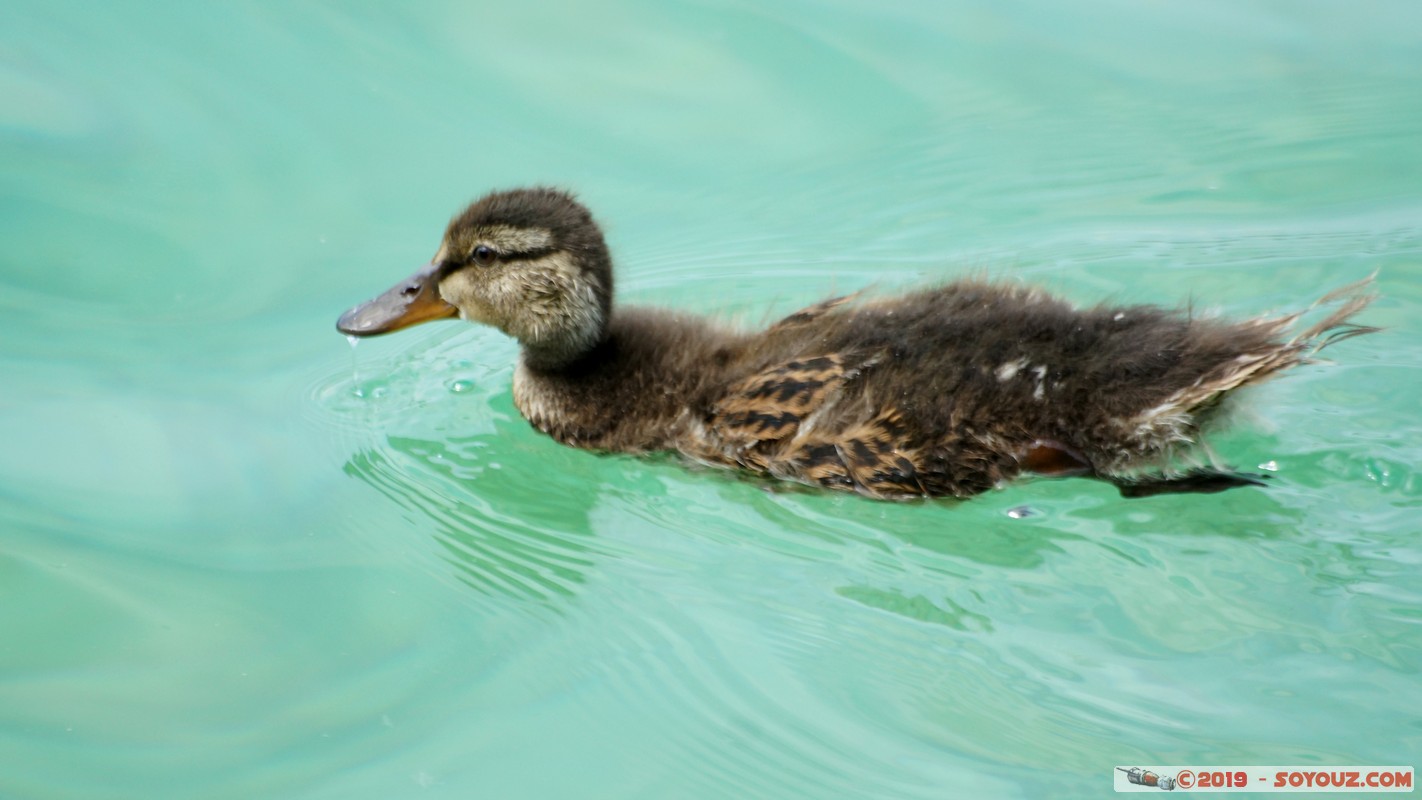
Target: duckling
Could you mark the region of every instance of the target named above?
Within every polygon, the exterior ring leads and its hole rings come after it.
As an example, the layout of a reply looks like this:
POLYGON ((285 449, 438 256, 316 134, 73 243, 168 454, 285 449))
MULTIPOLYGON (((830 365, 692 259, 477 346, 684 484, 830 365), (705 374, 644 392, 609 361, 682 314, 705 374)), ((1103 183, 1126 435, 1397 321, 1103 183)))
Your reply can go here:
POLYGON ((1091 476, 1113 481, 1127 497, 1170 491, 1211 491, 1258 483, 1256 477, 1211 469, 1159 473, 1197 445, 1227 396, 1303 362, 1326 345, 1376 329, 1349 321, 1370 302, 1370 278, 1328 294, 1318 302, 1335 306, 1320 322, 1289 335, 1305 312, 1227 322, 1145 305, 1077 308, 1034 287, 975 280, 954 281, 888 298, 838 297, 816 303, 754 333, 668 309, 615 306, 612 258, 592 214, 570 194, 545 187, 488 193, 453 218, 432 261, 391 290, 341 315, 336 328, 351 337, 383 334, 425 321, 455 317, 497 328, 521 344, 512 386, 516 407, 535 428, 569 446, 615 452, 676 451, 691 460, 881 498, 975 495, 1024 473, 1091 476))

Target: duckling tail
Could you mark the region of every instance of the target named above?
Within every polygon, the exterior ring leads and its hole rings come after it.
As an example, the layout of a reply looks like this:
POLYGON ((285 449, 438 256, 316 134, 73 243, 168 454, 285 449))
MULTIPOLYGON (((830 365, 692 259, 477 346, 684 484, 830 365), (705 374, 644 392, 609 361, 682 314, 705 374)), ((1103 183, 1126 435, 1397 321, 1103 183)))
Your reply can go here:
MULTIPOLYGON (((1225 402, 1236 389, 1261 383, 1296 365, 1312 362, 1320 349, 1351 337, 1379 330, 1349 321, 1376 298, 1370 291, 1375 275, 1328 293, 1307 309, 1279 317, 1262 317, 1237 323, 1196 322, 1192 328, 1193 340, 1208 357, 1201 359, 1205 365, 1194 379, 1152 404, 1122 420, 1130 442, 1137 450, 1122 457, 1120 448, 1101 459, 1092 457, 1100 472, 1114 475, 1138 469, 1152 460, 1167 461, 1171 455, 1199 440, 1200 431, 1219 422, 1225 402), (1299 321, 1321 306, 1331 306, 1321 320, 1293 334, 1299 321)), ((1213 480, 1196 480, 1200 487, 1229 484, 1213 480)), ((1150 487, 1136 486, 1131 491, 1148 492, 1150 487)))
POLYGON ((1316 354, 1325 347, 1355 336, 1375 332, 1380 328, 1350 322, 1351 318, 1367 307, 1378 296, 1370 290, 1376 277, 1375 273, 1366 278, 1331 291, 1307 308, 1282 317, 1257 319, 1243 324, 1252 326, 1272 337, 1282 337, 1300 320, 1321 307, 1333 306, 1322 319, 1282 341, 1277 339, 1242 353, 1199 384, 1199 397, 1191 399, 1189 407, 1217 401, 1223 393, 1238 387, 1261 382, 1288 368, 1314 362, 1316 354))
POLYGON ((1328 346, 1352 337, 1380 331, 1378 327, 1363 325, 1351 322, 1351 318, 1365 308, 1378 297, 1372 290, 1377 273, 1375 272, 1366 278, 1330 292, 1318 300, 1308 309, 1290 317, 1290 322, 1321 306, 1337 304, 1327 316, 1299 333, 1290 340, 1290 345, 1299 345, 1305 354, 1305 359, 1328 346))

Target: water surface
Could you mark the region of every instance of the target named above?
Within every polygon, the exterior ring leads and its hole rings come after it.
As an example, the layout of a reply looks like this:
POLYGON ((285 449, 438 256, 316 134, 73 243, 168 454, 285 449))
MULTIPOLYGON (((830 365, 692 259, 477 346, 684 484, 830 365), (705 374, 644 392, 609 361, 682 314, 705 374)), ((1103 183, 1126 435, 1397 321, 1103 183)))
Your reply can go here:
POLYGON ((1131 3, 649 3, 157 5, 11 2, 0 15, 0 797, 1100 797, 1116 764, 1416 764, 1422 750, 1419 345, 1422 328, 1422 15, 1412 3, 1206 2, 1177 7, 1131 3), (486 189, 543 182, 577 189, 607 226, 625 302, 666 304, 755 323, 833 292, 986 273, 1039 282, 1077 301, 1180 302, 1237 315, 1292 309, 1377 270, 1381 295, 1365 321, 1386 327, 1255 393, 1239 426, 1213 442, 1224 461, 1273 472, 1270 489, 1125 501, 1092 481, 1026 481, 965 503, 885 503, 778 487, 674 463, 573 452, 537 435, 516 414, 508 388, 515 348, 496 332, 445 322, 351 348, 331 329, 336 315, 425 262, 450 214, 486 189))

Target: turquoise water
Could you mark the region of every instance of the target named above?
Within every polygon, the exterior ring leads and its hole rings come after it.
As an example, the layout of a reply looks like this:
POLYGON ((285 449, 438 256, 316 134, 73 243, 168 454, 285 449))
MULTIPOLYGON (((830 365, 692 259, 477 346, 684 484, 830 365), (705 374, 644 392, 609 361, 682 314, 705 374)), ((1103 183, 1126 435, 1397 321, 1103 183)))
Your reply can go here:
POLYGON ((1422 5, 1218 0, 1185 4, 999 2, 665 4, 631 0, 599 4, 210 4, 9 2, 0 15, 0 797, 134 797, 1101 797, 1117 764, 1417 764, 1422 750, 1422 478, 1422 92, 1422 5), (541 182, 576 188, 606 224, 625 298, 759 321, 835 291, 987 273, 1038 282, 1079 301, 1190 302, 1238 315, 1294 308, 1377 269, 1382 296, 1364 320, 1388 328, 1255 393, 1238 427, 1214 440, 1225 461, 1275 472, 1270 489, 1123 501, 1110 487, 1083 480, 1023 482, 965 503, 888 503, 774 487, 664 461, 601 456, 565 449, 531 431, 510 403, 512 345, 494 332, 446 322, 351 347, 332 330, 336 315, 425 262, 451 212, 486 189, 541 182))

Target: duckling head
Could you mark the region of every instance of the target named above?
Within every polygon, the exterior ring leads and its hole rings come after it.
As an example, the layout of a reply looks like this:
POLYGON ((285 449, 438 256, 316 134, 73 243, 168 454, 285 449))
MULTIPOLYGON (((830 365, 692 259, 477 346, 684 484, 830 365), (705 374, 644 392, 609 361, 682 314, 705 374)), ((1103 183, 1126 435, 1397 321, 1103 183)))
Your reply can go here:
POLYGON ((542 187, 491 193, 471 204, 450 222, 433 261, 379 296, 343 314, 336 327, 346 335, 367 336, 382 334, 430 320, 455 317, 496 327, 521 343, 526 364, 551 369, 575 360, 603 339, 611 310, 613 287, 611 260, 600 230, 588 210, 567 193, 542 187))

